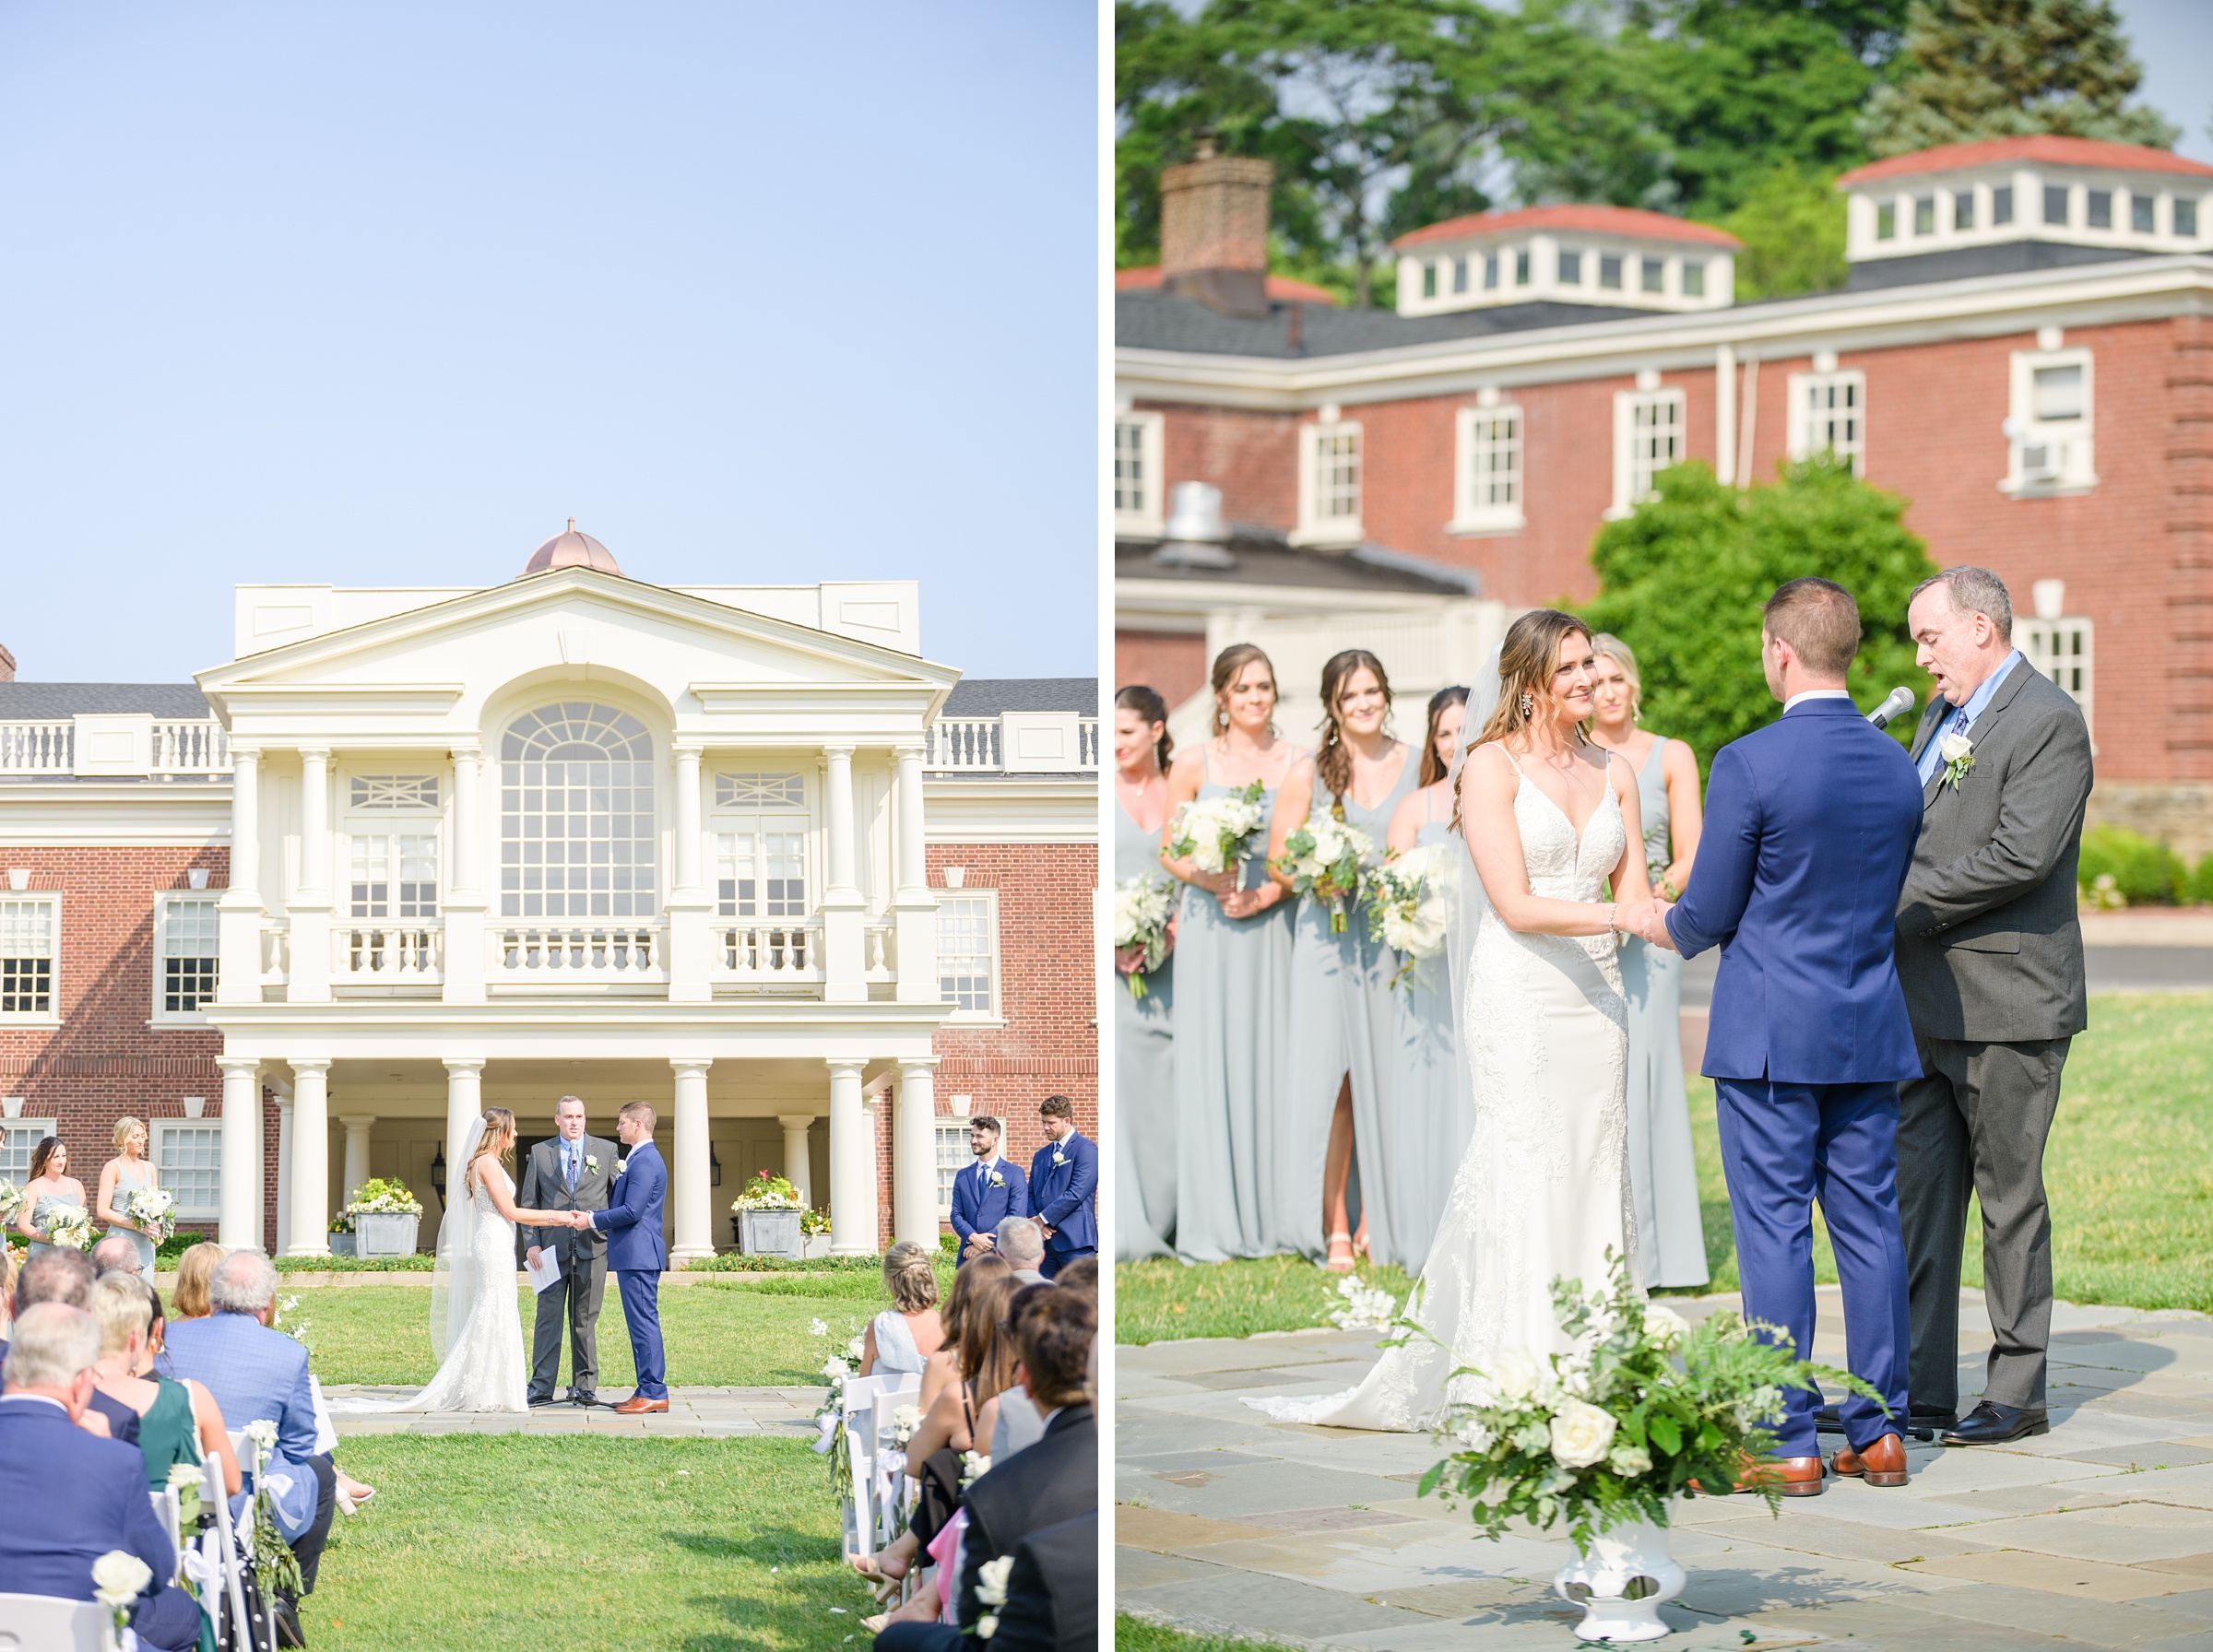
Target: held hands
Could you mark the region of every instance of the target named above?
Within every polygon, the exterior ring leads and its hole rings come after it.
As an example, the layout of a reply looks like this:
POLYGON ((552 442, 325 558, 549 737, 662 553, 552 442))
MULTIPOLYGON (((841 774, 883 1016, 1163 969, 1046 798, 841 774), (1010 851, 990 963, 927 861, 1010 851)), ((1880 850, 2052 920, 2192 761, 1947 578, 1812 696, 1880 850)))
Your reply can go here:
POLYGON ((1670 950, 1676 950, 1674 941, 1665 926, 1665 918, 1674 903, 1655 895, 1644 902, 1621 903, 1616 910, 1616 926, 1622 933, 1634 935, 1651 944, 1670 950))

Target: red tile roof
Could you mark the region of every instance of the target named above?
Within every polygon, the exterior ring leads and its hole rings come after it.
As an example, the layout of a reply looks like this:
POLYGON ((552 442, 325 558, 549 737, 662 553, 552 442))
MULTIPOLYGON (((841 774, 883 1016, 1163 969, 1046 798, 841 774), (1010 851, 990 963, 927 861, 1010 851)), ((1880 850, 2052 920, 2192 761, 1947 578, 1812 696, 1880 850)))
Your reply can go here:
POLYGON ((1886 159, 1842 174, 1837 181, 1840 187, 1890 178, 1956 171, 2012 160, 2030 160, 2063 165, 2213 177, 2212 167, 2159 148, 2045 134, 1943 146, 1886 159))
POLYGON ((1397 249, 1436 242, 1522 230, 1563 230, 1606 234, 1627 238, 1679 241, 1734 249, 1743 245, 1736 238, 1713 228, 1648 210, 1607 206, 1563 205, 1464 216, 1408 232, 1391 243, 1397 249))
MULTIPOLYGON (((1319 287, 1284 277, 1271 275, 1266 277, 1265 292, 1269 300, 1316 302, 1335 305, 1337 301, 1334 295, 1319 287)), ((1117 269, 1115 273, 1115 288, 1117 291, 1154 289, 1162 285, 1163 276, 1159 266, 1117 269)))

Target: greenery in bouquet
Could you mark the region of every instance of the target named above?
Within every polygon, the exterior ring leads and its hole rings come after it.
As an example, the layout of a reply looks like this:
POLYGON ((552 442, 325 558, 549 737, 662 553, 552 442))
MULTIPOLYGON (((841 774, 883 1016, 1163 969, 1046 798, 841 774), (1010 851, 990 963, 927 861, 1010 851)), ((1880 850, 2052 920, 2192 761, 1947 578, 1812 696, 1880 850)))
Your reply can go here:
POLYGON ((372 1178, 357 1188, 345 1209, 347 1215, 356 1217, 364 1214, 381 1214, 420 1215, 424 1208, 399 1179, 372 1178))
POLYGON ((1391 948, 1403 960, 1389 984, 1395 988, 1409 979, 1418 962, 1441 953, 1448 935, 1457 887, 1458 866, 1455 857, 1465 858, 1456 843, 1424 844, 1389 860, 1370 875, 1368 917, 1371 938, 1391 948))
MULTIPOLYGON (((1583 1293, 1579 1280, 1553 1280, 1556 1317, 1570 1348, 1542 1360, 1514 1350, 1485 1371, 1458 1368, 1451 1391, 1465 1398, 1450 1407, 1438 1433, 1450 1453, 1425 1474, 1419 1491, 1465 1498, 1485 1537, 1498 1538, 1519 1518, 1544 1529, 1559 1522, 1585 1552, 1594 1532, 1628 1520, 1667 1525, 1671 1504, 1695 1487, 1725 1489, 1747 1478, 1773 1509, 1779 1495, 1775 1475, 1757 1467, 1771 1458, 1787 1388, 1816 1390, 1823 1380, 1880 1402, 1872 1386, 1844 1372, 1797 1359, 1781 1329, 1718 1310, 1694 1327, 1664 1305, 1649 1303, 1628 1281, 1624 1258, 1610 1250, 1606 1286, 1583 1293)), ((1427 1335, 1408 1319, 1409 1334, 1427 1335)))
POLYGON ((1366 877, 1365 865, 1376 847, 1367 834, 1328 813, 1317 812, 1285 839, 1284 853, 1276 862, 1276 869, 1293 879, 1295 891, 1323 904, 1329 912, 1331 933, 1342 933, 1347 930, 1347 906, 1358 903, 1366 877))
POLYGON ((762 1168, 744 1185, 743 1189, 730 1204, 732 1213, 751 1210, 800 1210, 805 1209, 805 1202, 795 1186, 787 1179, 762 1168))
POLYGON ((1169 950, 1168 927, 1174 910, 1173 883, 1163 875, 1142 874, 1118 882, 1115 890, 1114 945, 1118 951, 1141 947, 1143 952, 1137 965, 1125 975, 1132 998, 1142 1000, 1149 994, 1144 976, 1159 968, 1169 950))
POLYGON ((275 1517, 273 1495, 260 1469, 276 1448, 277 1426, 273 1420, 262 1419, 248 1422, 243 1432, 252 1439, 254 1469, 251 1513, 252 1564, 265 1591, 279 1592, 295 1599, 305 1591, 298 1559, 283 1536, 275 1517))
POLYGON ((131 1187, 124 1193, 121 1201, 122 1213, 140 1227, 157 1246, 174 1230, 172 1213, 176 1201, 174 1195, 160 1187, 131 1187))
POLYGON ((1239 867, 1253 850, 1252 839, 1265 822, 1262 803, 1265 787, 1257 780, 1241 789, 1216 797, 1192 800, 1180 806, 1171 827, 1168 852, 1173 859, 1189 858, 1201 872, 1215 875, 1239 867))
POLYGON ((77 1206, 61 1206, 53 1209, 49 1216, 40 1224, 46 1243, 60 1247, 89 1251, 95 1242, 95 1228, 89 1213, 77 1206))

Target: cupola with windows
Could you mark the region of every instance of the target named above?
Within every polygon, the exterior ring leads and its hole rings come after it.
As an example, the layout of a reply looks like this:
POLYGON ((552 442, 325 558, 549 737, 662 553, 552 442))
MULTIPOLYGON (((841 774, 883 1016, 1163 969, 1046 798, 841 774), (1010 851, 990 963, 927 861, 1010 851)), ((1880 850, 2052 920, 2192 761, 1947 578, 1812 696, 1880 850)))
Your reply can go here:
POLYGON ((1876 288, 2213 249, 2213 167, 2158 148, 2045 134, 1943 146, 1879 160, 1841 175, 1837 183, 1848 199, 1846 254, 1853 289, 1876 288))
POLYGON ((1402 316, 1425 316, 1468 310, 1541 302, 1643 311, 1697 312, 1726 308, 1734 299, 1734 261, 1743 243, 1722 230, 1652 211, 1615 206, 1562 205, 1464 216, 1412 231, 1391 243, 1399 254, 1397 310, 1402 316))

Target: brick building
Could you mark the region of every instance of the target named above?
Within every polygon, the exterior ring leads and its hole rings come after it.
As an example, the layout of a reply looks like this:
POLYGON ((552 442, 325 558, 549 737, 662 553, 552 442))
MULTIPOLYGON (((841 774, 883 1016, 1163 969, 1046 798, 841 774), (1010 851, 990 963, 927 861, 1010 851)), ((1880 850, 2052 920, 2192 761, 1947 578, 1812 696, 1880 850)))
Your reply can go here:
POLYGON ((550 1133, 553 1101, 574 1092, 604 1136, 623 1100, 653 1100, 670 1171, 669 1238, 679 1262, 732 1244, 727 1204, 756 1168, 782 1172, 829 1211, 834 1252, 870 1254, 892 1237, 936 1238, 974 1110, 1011 1116, 1010 1153, 1035 1149, 1042 1096, 1070 1093, 1087 1135, 1098 1126, 1092 936, 1096 879, 1096 685, 1090 679, 971 680, 922 656, 913 583, 669 589, 622 576, 603 546, 572 531, 542 546, 521 578, 477 590, 240 586, 232 658, 183 685, 21 683, 0 655, 0 1179, 21 1185, 35 1140, 58 1131, 89 1186, 123 1114, 149 1120, 155 1162, 187 1226, 219 1226, 222 1241, 314 1256, 348 1192, 371 1175, 403 1177, 425 1198, 428 1246, 465 1123, 484 1104, 513 1107, 527 1143, 550 1133))
MULTIPOLYGON (((1707 228, 1627 208, 1555 206, 1458 218, 1401 238, 1396 311, 1355 313, 1198 277, 1185 267, 1200 256, 1264 264, 1264 245, 1226 246, 1222 210, 1204 247, 1166 240, 1161 277, 1133 278, 1117 293, 1118 680, 1198 685, 1212 642, 1241 628, 1265 644, 1281 614, 1313 597, 1304 587, 1262 600, 1235 584, 1284 584, 1240 550, 1458 577, 1496 624, 1515 609, 1594 593, 1587 551, 1603 521, 1629 510, 1665 465, 1696 458, 1728 480, 1764 481, 1782 460, 1828 447, 1909 502, 1907 520, 1940 562, 1987 563, 2013 588, 2024 651, 2077 697, 2091 720, 2100 775, 2092 816, 2138 827, 2194 853, 2213 849, 2213 169, 2160 150, 2042 136, 1950 147, 1883 160, 1847 175, 1849 285, 1839 292, 1735 303, 1733 241, 1707 228), (1192 549, 1175 531, 1174 489, 1192 482, 1218 490, 1222 533, 1192 549), (1213 584, 1177 612, 1157 593, 1177 580, 1213 584)), ((1339 593, 1333 626, 1348 641, 1367 641, 1376 619, 1356 593, 1339 593)), ((1178 177, 1186 191, 1250 189, 1250 179, 1203 159, 1178 177)))

